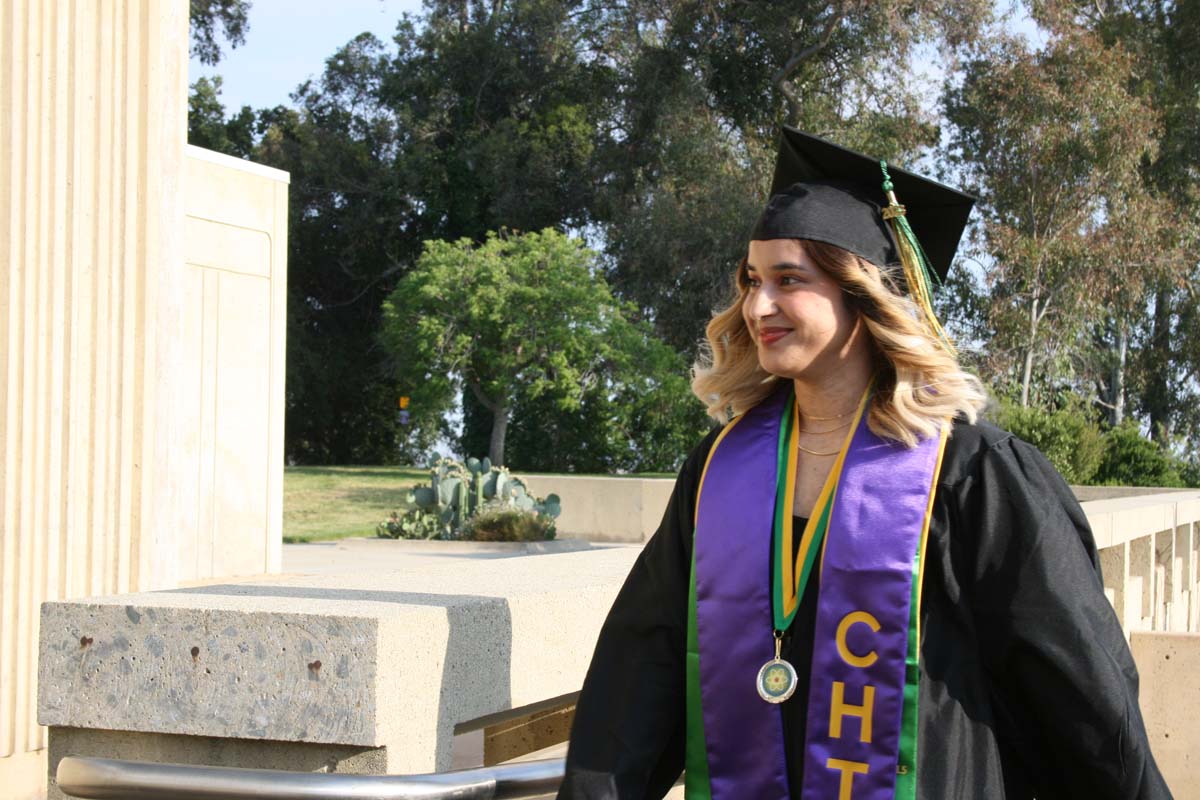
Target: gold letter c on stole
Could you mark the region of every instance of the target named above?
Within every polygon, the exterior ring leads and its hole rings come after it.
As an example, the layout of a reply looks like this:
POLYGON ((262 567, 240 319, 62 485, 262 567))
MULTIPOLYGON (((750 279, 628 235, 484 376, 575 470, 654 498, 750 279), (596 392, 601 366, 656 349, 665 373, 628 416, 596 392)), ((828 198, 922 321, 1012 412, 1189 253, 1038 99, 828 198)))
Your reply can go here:
POLYGON ((876 651, 872 650, 861 656, 853 653, 849 648, 846 639, 849 628, 856 623, 867 624, 873 632, 878 632, 881 626, 875 617, 868 612, 862 611, 854 611, 843 617, 838 626, 836 633, 836 643, 839 655, 849 666, 864 668, 871 666, 878 658, 876 651))

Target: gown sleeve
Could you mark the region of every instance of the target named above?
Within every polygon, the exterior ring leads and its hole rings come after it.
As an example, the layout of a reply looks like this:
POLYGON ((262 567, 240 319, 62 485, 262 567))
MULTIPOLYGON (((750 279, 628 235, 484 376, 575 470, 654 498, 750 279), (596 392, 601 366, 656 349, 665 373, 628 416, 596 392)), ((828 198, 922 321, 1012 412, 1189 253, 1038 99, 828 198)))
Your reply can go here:
POLYGON ((687 606, 696 489, 707 453, 716 432, 703 439, 682 467, 661 524, 636 561, 603 625, 577 705, 559 800, 650 800, 663 797, 683 771, 685 736, 685 665, 687 606))
POLYGON ((985 668, 990 674, 998 722, 1023 762, 1035 796, 1042 800, 1065 798, 1157 800, 1171 795, 1152 757, 1138 703, 1138 675, 1119 622, 1104 594, 1095 542, 1084 513, 1063 479, 1035 448, 1011 436, 985 452, 959 507, 958 537, 976 540, 971 596, 985 668))

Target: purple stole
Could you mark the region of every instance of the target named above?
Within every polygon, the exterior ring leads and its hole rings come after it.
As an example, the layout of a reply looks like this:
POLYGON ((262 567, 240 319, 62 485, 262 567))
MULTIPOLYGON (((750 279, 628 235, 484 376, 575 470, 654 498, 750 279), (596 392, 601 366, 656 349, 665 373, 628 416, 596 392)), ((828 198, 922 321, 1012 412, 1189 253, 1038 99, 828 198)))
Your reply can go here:
MULTIPOLYGON (((915 761, 915 630, 909 630, 919 592, 919 553, 926 533, 944 437, 927 439, 910 449, 878 437, 869 430, 864 414, 852 436, 837 485, 823 551, 811 675, 808 712, 802 797, 806 800, 891 800, 897 796, 898 771, 912 792, 915 764, 901 764, 902 720, 912 741, 909 759, 915 761), (912 708, 905 714, 906 656, 914 663, 909 679, 912 708)), ((780 417, 792 395, 782 387, 725 428, 708 456, 697 501, 690 649, 688 714, 701 716, 688 722, 688 798, 783 800, 790 798, 780 708, 760 699, 754 681, 759 668, 774 656, 771 575, 772 534, 777 492, 793 488, 776 486, 780 417)))

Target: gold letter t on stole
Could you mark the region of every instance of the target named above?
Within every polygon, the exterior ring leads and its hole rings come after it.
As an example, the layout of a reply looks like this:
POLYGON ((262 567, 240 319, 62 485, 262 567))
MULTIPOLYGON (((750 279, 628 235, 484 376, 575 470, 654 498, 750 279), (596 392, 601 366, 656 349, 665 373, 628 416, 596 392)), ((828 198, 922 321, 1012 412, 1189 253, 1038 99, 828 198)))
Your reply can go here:
POLYGON ((855 774, 865 774, 868 770, 868 765, 863 763, 832 758, 828 758, 826 766, 830 769, 836 769, 841 771, 839 789, 839 800, 852 800, 852 790, 853 778, 855 774))

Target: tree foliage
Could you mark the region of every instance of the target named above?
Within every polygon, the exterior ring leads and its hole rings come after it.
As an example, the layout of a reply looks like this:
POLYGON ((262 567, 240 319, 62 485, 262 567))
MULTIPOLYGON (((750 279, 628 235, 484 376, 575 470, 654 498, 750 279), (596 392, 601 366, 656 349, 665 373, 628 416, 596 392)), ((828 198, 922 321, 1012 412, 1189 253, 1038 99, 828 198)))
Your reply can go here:
POLYGON ((201 77, 190 86, 188 122, 188 142, 194 145, 241 158, 250 158, 254 153, 258 130, 258 117, 249 106, 244 106, 237 114, 227 118, 224 106, 220 99, 223 80, 220 75, 211 78, 201 77))
MULTIPOLYGON (((402 279, 384 304, 383 343, 393 359, 401 390, 411 396, 417 425, 435 426, 452 407, 457 393, 470 393, 492 416, 488 457, 495 463, 524 468, 547 468, 545 463, 518 463, 506 459, 506 438, 510 422, 530 436, 545 436, 547 447, 528 449, 544 456, 577 443, 586 448, 596 442, 592 431, 567 428, 593 422, 602 434, 600 452, 639 449, 636 425, 665 415, 638 399, 663 387, 678 390, 683 364, 643 326, 631 323, 596 268, 594 254, 577 241, 548 228, 538 233, 489 235, 481 246, 466 237, 455 242, 429 241, 413 270, 402 279), (545 422, 531 411, 548 411, 545 422)), ((694 424, 688 433, 694 436, 703 430, 694 424)), ((656 428, 643 433, 654 438, 661 432, 656 428)), ((642 465, 636 455, 623 461, 642 465)))
POLYGON ((248 27, 248 15, 252 0, 189 0, 189 14, 191 45, 191 55, 210 66, 218 63, 223 55, 220 44, 222 37, 232 49, 243 44, 248 27))
POLYGON ((1179 435, 1194 442, 1200 433, 1200 405, 1197 394, 1200 363, 1194 342, 1200 334, 1195 311, 1199 298, 1194 288, 1199 277, 1200 221, 1200 118, 1200 58, 1194 45, 1200 38, 1200 3, 1195 0, 1110 0, 1083 3, 1076 0, 1043 0, 1032 5, 1036 18, 1051 31, 1086 30, 1106 43, 1118 45, 1133 55, 1135 67, 1130 81, 1134 91, 1153 107, 1162 123, 1156 133, 1157 150, 1141 171, 1147 183, 1158 191, 1161 209, 1157 217, 1136 215, 1129 226, 1157 232, 1161 240, 1149 243, 1144 252, 1157 251, 1159 264, 1146 280, 1150 296, 1132 322, 1129 390, 1134 410, 1145 416, 1154 439, 1166 447, 1179 435))
POLYGON ((1022 39, 1001 38, 964 65, 962 82, 947 92, 946 111, 953 128, 951 151, 955 162, 982 196, 984 242, 995 260, 989 279, 991 337, 988 342, 993 377, 1017 390, 1022 406, 1029 405, 1031 389, 1052 379, 1073 370, 1072 357, 1105 288, 1126 282, 1120 266, 1088 257, 1093 246, 1091 230, 1106 211, 1105 200, 1141 192, 1138 166, 1153 149, 1154 116, 1150 108, 1127 89, 1130 60, 1120 48, 1106 47, 1093 37, 1077 32, 1056 39, 1042 51, 1032 51, 1022 39))

